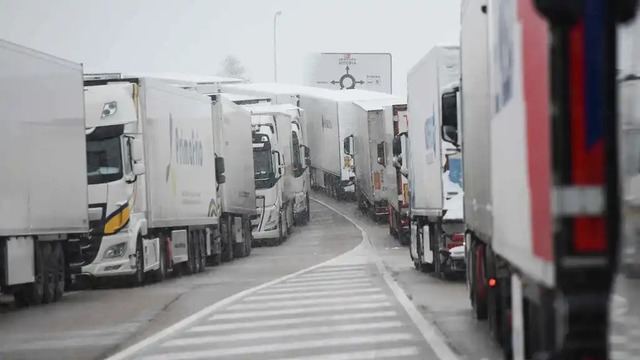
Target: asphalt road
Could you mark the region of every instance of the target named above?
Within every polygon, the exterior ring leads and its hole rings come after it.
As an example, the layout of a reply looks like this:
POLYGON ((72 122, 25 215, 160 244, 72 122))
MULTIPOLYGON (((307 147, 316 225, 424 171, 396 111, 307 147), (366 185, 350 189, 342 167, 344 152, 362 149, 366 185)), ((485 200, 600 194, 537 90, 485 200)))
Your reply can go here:
POLYGON ((111 356, 115 359, 141 358, 146 359, 368 359, 372 358, 433 359, 499 359, 499 351, 489 337, 487 326, 472 319, 464 282, 442 280, 413 270, 406 247, 402 247, 388 234, 386 225, 376 224, 359 213, 353 203, 341 203, 314 193, 314 197, 335 210, 313 201, 312 221, 308 226, 295 229, 287 242, 278 247, 256 248, 250 257, 212 268, 198 275, 176 278, 142 287, 81 291, 67 294, 61 303, 25 309, 3 311, 0 315, 0 359, 101 359, 111 356), (356 225, 333 210, 348 216, 356 225))

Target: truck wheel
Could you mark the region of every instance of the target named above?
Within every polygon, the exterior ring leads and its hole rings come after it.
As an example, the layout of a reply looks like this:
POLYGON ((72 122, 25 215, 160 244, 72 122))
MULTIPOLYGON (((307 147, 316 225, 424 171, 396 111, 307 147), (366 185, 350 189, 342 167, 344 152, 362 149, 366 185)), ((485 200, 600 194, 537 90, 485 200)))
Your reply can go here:
POLYGON ((484 287, 486 283, 483 275, 480 270, 483 268, 483 253, 481 246, 474 243, 471 248, 469 271, 471 298, 472 305, 475 315, 478 320, 483 320, 487 319, 487 307, 486 298, 481 297, 480 292, 480 287, 484 287))
POLYGON ((282 216, 280 216, 279 221, 279 233, 276 246, 281 244, 285 241, 284 230, 284 220, 282 216))
POLYGON ((309 223, 310 221, 310 203, 309 196, 307 193, 306 198, 306 204, 305 221, 305 225, 309 223))
POLYGON ((47 243, 42 244, 42 252, 44 264, 45 265, 44 272, 44 287, 43 298, 42 302, 46 304, 54 301, 55 299, 56 284, 57 268, 57 262, 54 257, 53 250, 53 244, 47 243))
POLYGON ((166 251, 165 240, 162 235, 159 240, 160 241, 159 258, 159 268, 155 271, 154 276, 154 280, 157 282, 162 282, 166 277, 167 272, 166 261, 166 251))
POLYGON ((66 268, 65 257, 63 247, 61 243, 55 243, 54 246, 53 255, 56 263, 55 276, 55 290, 54 301, 57 301, 62 298, 66 285, 66 268))
POLYGON ((136 270, 133 276, 133 286, 143 286, 145 278, 144 269, 144 257, 142 239, 139 235, 136 244, 136 254, 135 252, 136 260, 136 270))
POLYGON ((252 250, 252 244, 253 240, 250 220, 246 220, 244 223, 243 229, 245 234, 245 238, 246 254, 248 256, 251 254, 252 250))
POLYGON ((232 217, 224 217, 224 219, 222 222, 221 232, 222 240, 222 262, 228 262, 233 260, 233 247, 234 241, 232 231, 232 217))
POLYGON ((206 241, 206 231, 204 230, 199 231, 200 237, 200 248, 201 250, 199 259, 200 263, 201 272, 204 272, 206 269, 207 258, 206 241))

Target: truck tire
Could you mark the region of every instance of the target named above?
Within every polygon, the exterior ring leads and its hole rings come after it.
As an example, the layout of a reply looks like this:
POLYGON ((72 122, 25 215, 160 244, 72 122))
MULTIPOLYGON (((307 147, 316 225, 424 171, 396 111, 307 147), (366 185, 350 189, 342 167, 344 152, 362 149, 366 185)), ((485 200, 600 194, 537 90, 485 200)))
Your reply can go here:
POLYGON ((188 245, 188 259, 186 263, 185 262, 185 267, 186 273, 190 275, 196 273, 197 271, 196 263, 195 259, 197 255, 196 248, 196 244, 194 240, 194 232, 189 230, 187 243, 188 245))
POLYGON ((245 238, 246 254, 248 256, 251 254, 252 250, 252 244, 253 240, 251 228, 251 224, 249 219, 245 219, 244 221, 243 230, 245 234, 245 238))
POLYGON ((56 280, 54 301, 57 301, 61 299, 65 290, 67 277, 65 257, 63 246, 62 244, 57 242, 58 243, 54 243, 54 248, 53 253, 56 263, 56 267, 55 282, 56 280))
POLYGON ((159 268, 154 273, 154 280, 157 282, 162 282, 166 277, 167 272, 166 249, 166 241, 164 237, 160 235, 159 243, 160 241, 159 258, 159 268))
POLYGON ((222 262, 228 262, 232 260, 234 256, 233 251, 233 246, 234 242, 232 229, 233 223, 232 217, 224 216, 221 222, 222 252, 222 262))
POLYGON ((35 278, 33 283, 22 285, 14 295, 16 305, 20 307, 34 305, 38 305, 42 303, 44 292, 44 271, 45 265, 43 259, 42 249, 38 242, 35 242, 35 255, 34 259, 35 265, 35 278))
POLYGON ((53 250, 53 243, 42 243, 42 251, 44 266, 44 287, 42 303, 47 304, 55 301, 56 282, 57 270, 57 262, 54 257, 53 250))
POLYGON ((136 270, 132 277, 132 286, 142 286, 145 280, 144 267, 144 257, 142 239, 139 234, 136 244, 136 270))
POLYGON ((276 243, 276 245, 280 245, 280 244, 284 243, 285 239, 286 239, 284 233, 284 220, 282 215, 280 215, 279 220, 279 234, 276 243))
POLYGON ((205 230, 201 230, 200 232, 199 230, 199 238, 200 248, 201 250, 199 259, 201 272, 203 272, 206 270, 207 260, 206 239, 206 232, 205 230))
POLYGON ((480 288, 485 286, 487 282, 481 269, 484 267, 484 252, 482 246, 475 241, 473 241, 471 247, 469 259, 468 270, 470 295, 472 306, 476 319, 483 320, 487 319, 487 303, 486 296, 482 297, 480 293, 480 288))
POLYGON ((310 203, 309 196, 307 193, 306 198, 306 208, 304 225, 308 224, 310 221, 310 203))

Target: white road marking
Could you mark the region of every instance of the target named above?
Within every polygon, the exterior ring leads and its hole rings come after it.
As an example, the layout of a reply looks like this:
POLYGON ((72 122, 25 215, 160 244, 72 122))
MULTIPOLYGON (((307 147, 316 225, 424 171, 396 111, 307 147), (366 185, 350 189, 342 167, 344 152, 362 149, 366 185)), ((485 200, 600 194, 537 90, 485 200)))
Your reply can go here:
POLYGON ((294 300, 288 301, 279 301, 256 303, 248 303, 244 302, 228 307, 229 310, 252 310, 278 308, 289 308, 299 306, 315 305, 319 304, 348 303, 358 303, 368 301, 384 300, 388 297, 384 294, 376 294, 372 295, 350 296, 321 298, 315 299, 294 300))
POLYGON ((253 320, 242 322, 220 323, 211 325, 202 325, 189 329, 188 332, 211 332, 227 330, 233 330, 249 328, 303 324, 317 322, 327 322, 340 321, 359 320, 377 318, 396 317, 398 312, 392 311, 376 311, 378 312, 357 313, 333 315, 310 316, 270 320, 255 321, 253 320))
POLYGON ((141 358, 144 360, 179 360, 206 359, 218 357, 238 355, 259 354, 274 352, 310 349, 315 348, 325 348, 333 346, 361 345, 366 344, 377 344, 387 342, 395 342, 414 339, 412 335, 408 333, 389 333, 387 334, 334 338, 330 338, 302 341, 248 346, 244 346, 196 351, 174 352, 146 356, 141 358))
POLYGON ((355 283, 340 284, 330 285, 306 285, 294 286, 283 288, 279 287, 271 289, 265 289, 256 293, 257 294, 285 293, 290 292, 296 292, 310 290, 327 290, 337 290, 342 289, 369 288, 373 286, 373 283, 369 282, 355 283))
POLYGON ((263 317, 286 315, 304 314, 313 313, 337 311, 356 310, 364 310, 391 307, 392 303, 384 301, 386 302, 379 302, 356 304, 348 304, 312 307, 305 307, 280 310, 256 311, 230 312, 213 315, 209 320, 232 319, 263 317))
POLYGON ((313 272, 299 276, 298 279, 304 279, 317 278, 321 279, 324 278, 329 279, 334 277, 357 276, 355 275, 365 276, 369 274, 365 271, 361 270, 355 271, 340 271, 328 273, 321 273, 313 272))
POLYGON ((416 347, 397 347, 395 348, 388 348, 376 350, 362 351, 347 352, 327 354, 313 356, 309 356, 290 358, 282 358, 277 360, 373 360, 387 357, 392 358, 418 355, 420 350, 416 347))
POLYGON ((317 199, 312 199, 316 202, 332 210, 346 219, 359 229, 365 242, 369 245, 370 253, 375 259, 376 266, 386 283, 392 291, 395 296, 419 330, 424 338, 433 350, 440 360, 456 360, 459 358, 446 341, 444 335, 438 330, 434 324, 426 320, 385 268, 384 264, 371 243, 365 230, 352 219, 340 211, 329 205, 317 199))
POLYGON ((360 274, 352 274, 329 276, 321 278, 296 277, 296 278, 287 281, 287 283, 308 283, 312 282, 333 281, 343 280, 364 279, 371 279, 368 275, 364 273, 360 274))
MULTIPOLYGON (((194 323, 216 311, 247 296, 263 289, 286 281, 297 276, 314 270, 330 263, 333 259, 329 260, 302 270, 292 273, 257 286, 240 292, 228 297, 198 311, 186 318, 129 347, 110 356, 105 360, 122 360, 130 357, 141 350, 150 346, 188 327, 194 323)), ((390 306, 392 304, 386 303, 390 306)))
POLYGON ((363 289, 345 289, 325 291, 309 291, 293 293, 284 294, 262 295, 255 295, 244 299, 244 301, 258 301, 280 299, 284 299, 303 298, 307 297, 328 296, 363 293, 380 292, 383 290, 379 288, 365 288, 363 289))
POLYGON ((321 326, 301 328, 295 328, 280 330, 269 330, 257 332, 249 332, 225 335, 217 335, 190 337, 186 338, 184 337, 168 341, 161 346, 165 347, 170 347, 207 344, 224 342, 273 338, 284 338, 283 340, 290 341, 291 337, 309 335, 318 335, 331 334, 339 332, 375 330, 398 328, 403 326, 402 322, 398 321, 384 321, 382 322, 364 323, 327 326, 321 326))
POLYGON ((341 267, 335 268, 337 267, 327 267, 329 266, 319 269, 317 269, 310 273, 311 274, 318 274, 322 273, 326 274, 340 272, 364 271, 366 271, 368 267, 367 265, 352 265, 354 266, 341 267))
POLYGON ((332 280, 317 281, 309 283, 302 283, 288 282, 280 284, 277 286, 272 287, 272 289, 292 288, 296 287, 309 286, 318 286, 316 287, 327 285, 327 286, 332 285, 350 284, 363 283, 371 283, 371 278, 361 278, 359 279, 332 280))

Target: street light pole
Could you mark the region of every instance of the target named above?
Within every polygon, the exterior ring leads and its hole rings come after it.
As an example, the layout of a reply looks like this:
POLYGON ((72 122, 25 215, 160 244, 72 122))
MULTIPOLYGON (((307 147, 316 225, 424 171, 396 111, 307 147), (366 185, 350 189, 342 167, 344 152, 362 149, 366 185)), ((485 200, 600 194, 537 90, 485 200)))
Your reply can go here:
POLYGON ((282 11, 277 11, 274 15, 274 38, 273 42, 274 48, 273 47, 274 63, 274 81, 276 82, 278 81, 277 70, 277 31, 276 33, 277 28, 276 27, 277 23, 277 19, 281 14, 282 16, 282 11))

